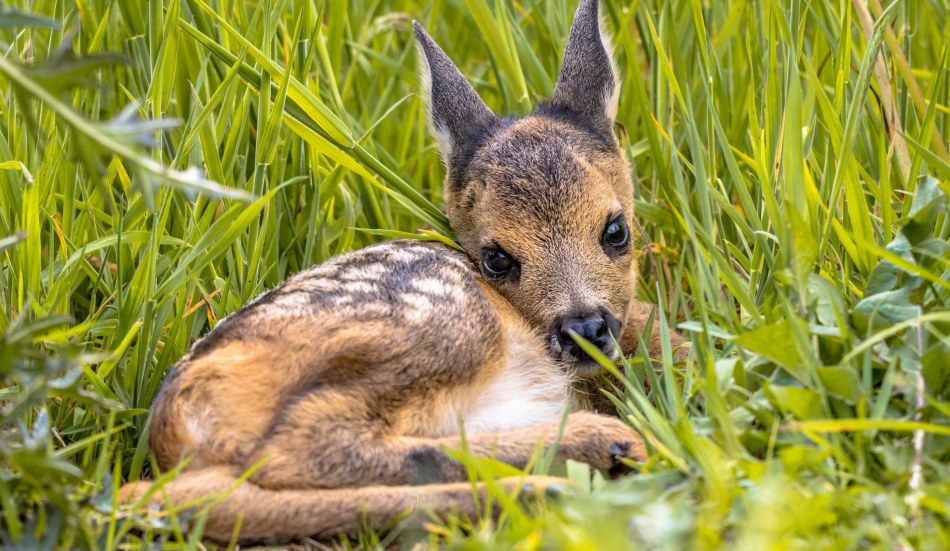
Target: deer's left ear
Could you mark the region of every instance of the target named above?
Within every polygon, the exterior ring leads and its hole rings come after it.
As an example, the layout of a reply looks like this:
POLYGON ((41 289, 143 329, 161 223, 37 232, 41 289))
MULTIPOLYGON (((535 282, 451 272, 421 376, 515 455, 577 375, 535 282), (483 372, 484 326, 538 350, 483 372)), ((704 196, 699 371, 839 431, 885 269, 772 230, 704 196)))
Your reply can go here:
POLYGON ((582 116, 599 130, 611 133, 617 110, 620 82, 613 62, 610 38, 601 31, 599 12, 599 0, 581 0, 576 12, 565 50, 562 66, 550 104, 582 116))

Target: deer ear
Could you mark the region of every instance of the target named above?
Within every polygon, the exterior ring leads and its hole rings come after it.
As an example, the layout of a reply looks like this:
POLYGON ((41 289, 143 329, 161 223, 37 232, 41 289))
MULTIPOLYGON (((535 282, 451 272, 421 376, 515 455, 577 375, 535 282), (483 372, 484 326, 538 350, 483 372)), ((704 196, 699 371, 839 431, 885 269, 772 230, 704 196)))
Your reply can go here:
POLYGON ((597 128, 611 133, 614 120, 616 116, 619 93, 619 79, 612 58, 612 44, 609 37, 601 31, 599 13, 599 0, 581 0, 575 15, 564 54, 562 66, 550 104, 583 117, 597 128))
POLYGON ((444 52, 426 32, 419 23, 414 21, 413 29, 420 48, 420 80, 428 98, 428 110, 430 127, 438 143, 443 162, 450 171, 458 168, 465 158, 469 157, 499 121, 478 95, 459 70, 444 52))

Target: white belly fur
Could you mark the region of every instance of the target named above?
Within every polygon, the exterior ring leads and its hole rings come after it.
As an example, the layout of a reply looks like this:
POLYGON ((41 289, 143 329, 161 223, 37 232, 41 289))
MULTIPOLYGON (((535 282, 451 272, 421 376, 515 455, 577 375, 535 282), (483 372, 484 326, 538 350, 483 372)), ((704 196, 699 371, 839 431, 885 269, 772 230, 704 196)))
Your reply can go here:
POLYGON ((548 354, 533 337, 524 340, 525 334, 509 340, 508 358, 504 366, 491 380, 481 387, 473 390, 469 398, 462 402, 459 413, 466 434, 501 432, 559 420, 570 405, 571 377, 551 359, 548 354))

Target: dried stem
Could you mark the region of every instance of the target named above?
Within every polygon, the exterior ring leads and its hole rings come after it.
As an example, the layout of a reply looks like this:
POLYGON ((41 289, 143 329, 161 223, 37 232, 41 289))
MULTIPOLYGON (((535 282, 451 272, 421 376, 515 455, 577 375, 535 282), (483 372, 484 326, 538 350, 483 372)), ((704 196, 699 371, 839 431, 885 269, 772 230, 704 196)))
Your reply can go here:
MULTIPOLYGON (((890 54, 907 87, 907 91, 922 119, 926 113, 928 108, 927 101, 916 79, 913 74, 912 69, 901 47, 898 39, 893 29, 887 28, 885 32, 885 40, 890 54)), ((934 152, 941 158, 945 160, 950 160, 939 129, 935 124, 931 136, 931 146, 934 152)), ((873 13, 874 17, 879 17, 884 12, 879 0, 867 0, 868 5, 873 13)))
MULTIPOLYGON (((889 139, 895 152, 903 181, 907 182, 910 176, 911 162, 906 142, 902 136, 903 130, 892 90, 890 79, 884 59, 883 53, 879 53, 874 66, 875 77, 881 92, 881 99, 884 111, 889 127, 889 139)), ((874 21, 865 2, 861 0, 853 0, 853 4, 866 40, 870 41, 874 30, 874 21)))
MULTIPOLYGON (((918 357, 916 376, 916 392, 914 421, 922 421, 923 409, 925 405, 926 383, 924 378, 922 357, 924 353, 924 347, 923 324, 921 323, 916 326, 918 357)), ((913 444, 914 454, 909 485, 912 492, 916 493, 920 488, 923 482, 922 467, 925 434, 923 430, 916 430, 913 436, 913 444)), ((923 316, 922 308, 918 307, 918 315, 923 316)))

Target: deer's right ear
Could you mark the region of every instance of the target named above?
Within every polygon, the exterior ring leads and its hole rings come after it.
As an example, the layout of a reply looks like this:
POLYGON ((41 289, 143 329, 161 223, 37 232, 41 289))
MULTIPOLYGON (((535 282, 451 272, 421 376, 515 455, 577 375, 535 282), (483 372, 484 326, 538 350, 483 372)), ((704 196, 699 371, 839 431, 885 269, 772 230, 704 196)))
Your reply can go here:
POLYGON ((428 110, 430 127, 438 143, 443 162, 450 172, 458 168, 472 153, 499 121, 450 59, 418 23, 413 21, 413 29, 420 48, 420 80, 428 98, 428 110))

